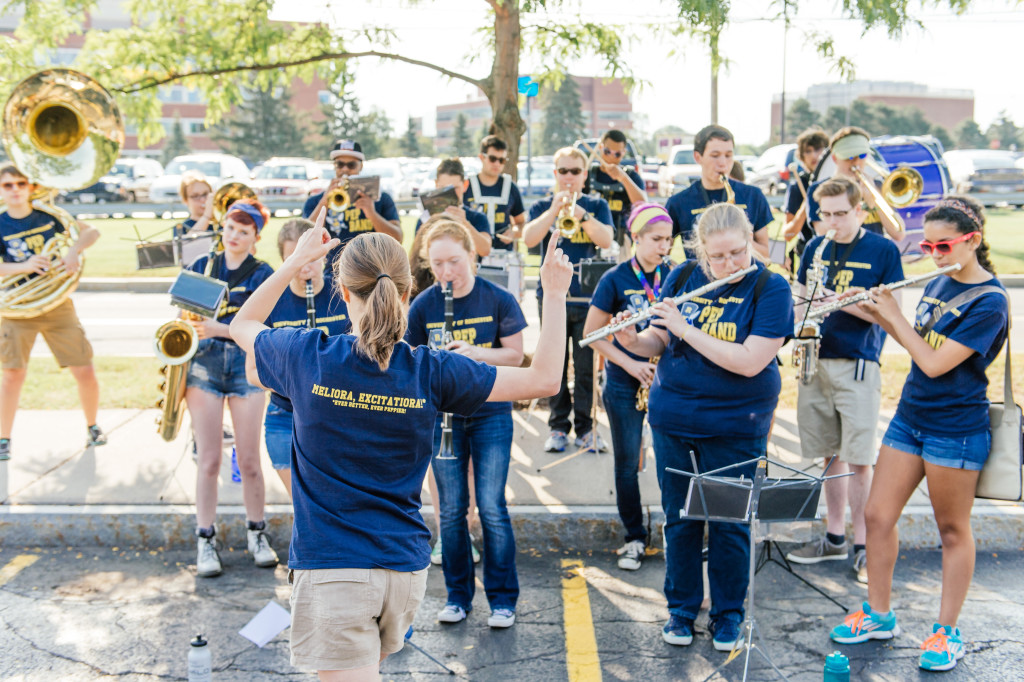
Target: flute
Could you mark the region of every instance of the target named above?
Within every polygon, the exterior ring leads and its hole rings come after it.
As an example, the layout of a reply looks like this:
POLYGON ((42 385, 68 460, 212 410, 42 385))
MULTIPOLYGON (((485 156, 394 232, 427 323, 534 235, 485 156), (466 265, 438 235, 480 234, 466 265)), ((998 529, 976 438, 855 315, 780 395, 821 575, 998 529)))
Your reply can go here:
MULTIPOLYGON (((579 347, 585 347, 616 332, 637 324, 653 316, 655 312, 651 306, 644 310, 629 317, 619 322, 610 324, 598 329, 581 339, 579 343, 579 347)), ((711 282, 691 292, 669 299, 677 307, 688 301, 735 281, 757 270, 757 265, 753 264, 744 269, 722 278, 711 282)))
POLYGON ((312 329, 316 327, 315 294, 312 280, 307 280, 305 284, 306 311, 307 313, 307 326, 312 329))

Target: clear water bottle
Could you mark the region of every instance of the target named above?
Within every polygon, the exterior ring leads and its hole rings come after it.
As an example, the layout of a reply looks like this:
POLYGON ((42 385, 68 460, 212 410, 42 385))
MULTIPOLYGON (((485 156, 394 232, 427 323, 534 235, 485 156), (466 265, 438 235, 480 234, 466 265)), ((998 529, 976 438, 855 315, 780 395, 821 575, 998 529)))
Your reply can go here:
POLYGON ((188 682, 211 682, 212 676, 212 662, 211 653, 207 641, 203 638, 202 634, 198 634, 190 643, 191 645, 188 656, 188 682))
POLYGON ((849 660, 845 655, 837 651, 827 657, 824 668, 823 682, 850 682, 850 667, 849 660))
POLYGON ((236 451, 235 447, 233 445, 231 456, 231 481, 234 483, 241 483, 241 477, 239 467, 238 467, 236 451))

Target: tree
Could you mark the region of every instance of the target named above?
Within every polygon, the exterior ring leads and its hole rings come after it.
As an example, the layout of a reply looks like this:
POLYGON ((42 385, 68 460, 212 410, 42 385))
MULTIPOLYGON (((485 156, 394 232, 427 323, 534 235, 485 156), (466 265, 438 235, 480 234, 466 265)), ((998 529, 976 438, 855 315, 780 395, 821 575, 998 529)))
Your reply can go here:
POLYGON ((420 151, 418 135, 413 118, 409 115, 407 130, 402 139, 400 147, 405 156, 416 157, 420 155, 420 151))
POLYGON ((982 149, 988 146, 986 138, 977 122, 972 119, 966 119, 956 126, 953 133, 956 141, 956 147, 962 149, 982 149))
POLYGON ((576 140, 586 136, 585 120, 582 114, 582 107, 577 83, 571 77, 564 80, 559 88, 545 90, 541 106, 544 118, 543 128, 539 141, 539 147, 542 153, 550 154, 563 147, 572 145, 576 140))
POLYGON ((161 154, 161 163, 165 166, 175 157, 186 154, 190 152, 190 147, 184 133, 180 117, 176 117, 171 131, 171 135, 164 147, 161 154))
POLYGON ((990 142, 997 143, 998 148, 1016 150, 1021 148, 1022 144, 1022 129, 1017 127, 1007 112, 1003 110, 998 117, 989 127, 986 132, 986 136, 990 142))
POLYGON ((847 124, 848 109, 845 107, 834 105, 828 108, 822 122, 822 126, 830 135, 847 124))
POLYGON ((460 157, 472 155, 477 145, 474 144, 467 128, 467 118, 463 113, 459 113, 454 131, 451 149, 452 155, 460 157))
POLYGON ((225 151, 253 162, 259 162, 274 156, 303 156, 322 153, 322 146, 316 149, 310 149, 310 131, 308 125, 300 119, 290 105, 290 93, 284 88, 262 90, 256 89, 247 90, 245 99, 212 131, 211 138, 225 151))
POLYGON ((811 108, 808 100, 802 98, 794 101, 790 106, 786 115, 786 120, 787 140, 781 140, 781 142, 792 141, 801 133, 806 130, 820 125, 821 117, 819 113, 811 108))
MULTIPOLYGON (((327 142, 322 148, 329 148, 335 139, 351 139, 359 142, 367 159, 382 157, 386 145, 392 133, 391 121, 382 109, 374 107, 366 114, 362 114, 357 97, 329 86, 331 94, 328 104, 322 106, 325 117, 322 126, 327 142)), ((322 156, 323 152, 319 152, 316 156, 322 156)))
POLYGON ((929 133, 937 139, 941 143, 943 150, 953 149, 954 145, 953 139, 948 130, 944 127, 936 124, 931 126, 929 133))

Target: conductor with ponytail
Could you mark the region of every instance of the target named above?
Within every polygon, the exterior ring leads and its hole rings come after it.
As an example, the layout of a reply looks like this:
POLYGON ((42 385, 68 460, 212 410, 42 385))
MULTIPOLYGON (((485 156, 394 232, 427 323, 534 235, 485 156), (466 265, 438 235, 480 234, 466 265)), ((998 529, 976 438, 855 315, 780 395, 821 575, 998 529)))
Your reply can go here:
POLYGON ((430 533, 420 514, 420 491, 432 452, 431 437, 438 412, 471 415, 485 403, 551 396, 558 390, 565 345, 565 298, 573 275, 568 259, 551 240, 541 271, 545 297, 539 346, 545 348, 529 368, 489 366, 454 352, 410 346, 402 340, 406 330, 405 306, 412 286, 408 260, 399 242, 384 234, 361 234, 348 243, 335 264, 335 282, 348 307, 353 333, 327 337, 320 330, 295 328, 269 329, 262 322, 303 265, 323 257, 338 243, 325 232, 322 211, 314 228, 302 235, 289 259, 251 297, 232 323, 231 336, 256 359, 253 378, 291 400, 294 407, 293 476, 294 525, 288 563, 293 575, 291 645, 293 666, 319 671, 321 680, 376 679, 380 660, 399 650, 425 592, 430 533))

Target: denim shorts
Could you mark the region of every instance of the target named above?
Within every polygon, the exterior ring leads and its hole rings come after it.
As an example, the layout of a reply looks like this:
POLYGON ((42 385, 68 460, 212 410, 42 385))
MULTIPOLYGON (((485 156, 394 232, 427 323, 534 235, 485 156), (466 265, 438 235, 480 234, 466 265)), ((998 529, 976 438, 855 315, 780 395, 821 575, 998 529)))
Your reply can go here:
POLYGON ((274 470, 289 470, 291 463, 290 459, 292 442, 293 420, 292 412, 283 408, 271 401, 267 407, 264 425, 264 437, 268 454, 274 470))
POLYGON ((892 420, 882 439, 882 444, 897 450, 920 456, 928 463, 949 468, 980 471, 988 458, 991 445, 991 435, 989 431, 958 437, 949 437, 930 434, 914 429, 904 420, 897 415, 892 420))
POLYGON ((263 389, 249 384, 245 374, 245 352, 235 343, 227 339, 217 337, 200 340, 197 351, 191 360, 187 380, 187 387, 196 387, 219 397, 246 397, 263 391, 263 389))

